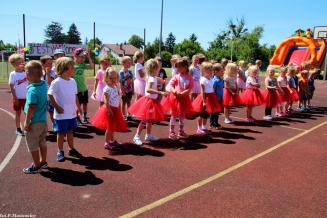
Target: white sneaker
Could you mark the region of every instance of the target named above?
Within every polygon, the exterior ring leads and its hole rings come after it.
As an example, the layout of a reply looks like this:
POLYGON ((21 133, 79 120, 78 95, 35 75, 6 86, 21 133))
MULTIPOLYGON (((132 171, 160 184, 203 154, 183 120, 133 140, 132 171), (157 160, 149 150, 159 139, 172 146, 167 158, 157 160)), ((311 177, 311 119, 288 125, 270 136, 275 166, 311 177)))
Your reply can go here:
POLYGON ((151 141, 149 142, 154 141, 158 141, 159 139, 159 138, 151 134, 147 135, 145 135, 145 141, 151 141))
POLYGON ((134 143, 139 146, 142 146, 143 144, 141 140, 139 135, 135 135, 133 139, 134 143))
POLYGON ((224 123, 228 124, 232 123, 232 120, 228 118, 225 118, 224 121, 224 123))
POLYGON ((269 121, 273 120, 272 119, 272 116, 270 115, 266 115, 268 116, 264 116, 263 119, 269 121))

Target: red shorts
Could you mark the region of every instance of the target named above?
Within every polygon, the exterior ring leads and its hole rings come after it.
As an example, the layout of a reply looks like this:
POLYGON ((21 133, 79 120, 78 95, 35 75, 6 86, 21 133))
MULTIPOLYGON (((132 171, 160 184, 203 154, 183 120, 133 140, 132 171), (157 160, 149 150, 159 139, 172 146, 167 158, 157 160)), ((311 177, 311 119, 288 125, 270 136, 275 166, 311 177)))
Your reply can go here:
POLYGON ((12 107, 14 111, 19 111, 23 110, 26 102, 26 99, 17 99, 17 101, 16 105, 14 100, 12 100, 12 107))

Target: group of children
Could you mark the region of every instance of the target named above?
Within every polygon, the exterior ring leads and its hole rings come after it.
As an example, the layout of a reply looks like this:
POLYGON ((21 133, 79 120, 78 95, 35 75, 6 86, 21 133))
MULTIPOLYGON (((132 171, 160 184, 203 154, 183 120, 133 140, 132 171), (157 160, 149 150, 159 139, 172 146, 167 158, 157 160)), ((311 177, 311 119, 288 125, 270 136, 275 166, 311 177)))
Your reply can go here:
MULTIPOLYGON (((303 64, 299 78, 296 74, 300 71, 293 64, 280 68, 279 77, 275 78, 275 70, 272 66, 268 67, 264 83, 265 90, 260 89, 260 74, 261 61, 257 61, 255 65, 250 66, 246 70, 244 61, 240 61, 238 65, 225 59, 218 63, 214 61, 207 61, 204 55, 198 54, 193 56, 191 66, 188 58, 173 54, 171 61, 172 67, 172 77, 168 83, 166 73, 162 67, 162 57, 150 58, 143 66, 144 56, 139 50, 133 57, 135 65, 134 75, 131 69, 132 59, 125 55, 121 60, 122 68, 118 71, 111 67, 109 57, 103 56, 99 58, 100 68, 97 72, 91 98, 99 102, 99 109, 94 115, 91 122, 94 127, 105 131, 105 148, 111 150, 121 149, 120 144, 115 140, 114 132, 123 132, 128 131, 128 120, 133 119, 140 121, 132 141, 137 145, 142 146, 141 133, 145 127, 146 131, 144 140, 150 142, 160 139, 152 134, 152 125, 159 122, 169 119, 169 132, 168 137, 174 141, 188 136, 184 130, 184 120, 197 118, 197 134, 204 135, 210 132, 207 126, 207 119, 210 118, 210 127, 218 130, 221 126, 218 121, 220 113, 224 113, 226 124, 232 123, 230 116, 232 106, 246 105, 246 115, 249 122, 255 121, 252 115, 253 106, 265 105, 265 121, 273 118, 272 109, 275 108, 277 117, 291 113, 293 104, 299 101, 298 106, 300 110, 307 110, 310 105, 314 90, 314 79, 317 74, 317 70, 312 70, 308 64, 303 64), (132 104, 133 94, 137 97, 132 104), (177 124, 179 131, 174 130, 177 124)), ((16 133, 20 135, 25 134, 20 127, 20 120, 21 108, 26 114, 24 129, 26 136, 26 143, 33 159, 33 164, 22 171, 26 173, 36 173, 47 167, 46 156, 46 141, 47 128, 46 109, 49 113, 53 125, 53 129, 57 134, 57 140, 58 150, 56 159, 60 162, 65 160, 63 145, 65 137, 69 146, 68 155, 79 158, 83 156, 74 148, 73 131, 78 125, 79 116, 83 115, 83 123, 88 122, 87 112, 88 96, 88 89, 85 81, 84 70, 94 66, 89 54, 85 49, 75 49, 73 59, 64 56, 63 50, 56 50, 54 55, 55 63, 53 68, 51 56, 43 56, 40 61, 30 61, 25 66, 23 56, 14 53, 9 60, 15 69, 10 75, 9 82, 13 98, 13 108, 16 112, 16 133), (89 65, 83 63, 87 57, 89 65)))

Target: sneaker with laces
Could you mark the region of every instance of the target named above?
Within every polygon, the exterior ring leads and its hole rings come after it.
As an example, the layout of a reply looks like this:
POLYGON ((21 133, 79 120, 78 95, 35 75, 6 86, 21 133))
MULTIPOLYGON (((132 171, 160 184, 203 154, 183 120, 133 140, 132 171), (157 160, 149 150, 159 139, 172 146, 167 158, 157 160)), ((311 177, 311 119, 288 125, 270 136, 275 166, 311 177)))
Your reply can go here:
POLYGON ((134 143, 139 146, 142 146, 143 144, 141 140, 139 135, 135 135, 133 139, 134 143))
POLYGON ((56 155, 56 160, 59 162, 63 162, 65 160, 64 151, 58 151, 56 155))
POLYGON ((41 172, 41 168, 39 168, 35 167, 32 163, 32 165, 28 167, 23 169, 23 172, 26 174, 33 174, 40 173, 41 172))
POLYGON ((177 140, 178 139, 176 133, 174 132, 170 132, 169 135, 169 139, 173 140, 177 140))
POLYGON ((268 116, 264 116, 263 119, 268 121, 272 120, 272 116, 270 115, 266 115, 268 116))
POLYGON ((82 157, 82 154, 78 152, 75 148, 73 148, 68 151, 68 155, 73 157, 80 158, 82 157))
POLYGON ((48 163, 47 162, 43 162, 43 164, 41 161, 40 168, 43 169, 48 169, 48 163))
POLYGON ((85 123, 89 123, 89 122, 87 117, 83 117, 83 118, 82 122, 85 123))
POLYGON ((159 138, 151 134, 147 134, 149 135, 145 135, 145 141, 150 141, 148 142, 157 141, 159 140, 159 138))
POLYGON ((225 118, 224 121, 224 123, 229 124, 233 123, 231 122, 233 121, 229 118, 225 118))
POLYGON ((113 143, 105 143, 104 148, 110 150, 118 150, 119 148, 115 142, 111 142, 113 143))
POLYGON ((20 129, 22 128, 17 128, 16 131, 16 135, 21 136, 25 136, 24 132, 20 129))

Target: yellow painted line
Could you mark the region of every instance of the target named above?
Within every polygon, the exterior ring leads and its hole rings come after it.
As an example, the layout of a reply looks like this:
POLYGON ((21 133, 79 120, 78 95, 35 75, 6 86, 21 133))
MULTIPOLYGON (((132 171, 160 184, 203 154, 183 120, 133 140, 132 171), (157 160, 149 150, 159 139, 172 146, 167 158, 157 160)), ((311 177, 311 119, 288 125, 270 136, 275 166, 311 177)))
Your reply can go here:
POLYGON ((299 131, 306 131, 306 129, 303 129, 294 127, 281 125, 280 127, 286 128, 299 131))
POLYGON ((198 182, 183 189, 158 200, 138 209, 135 210, 121 216, 120 217, 124 218, 128 218, 137 216, 143 213, 162 205, 179 197, 199 188, 228 174, 254 161, 259 158, 264 156, 285 145, 295 140, 300 138, 309 133, 319 128, 327 123, 327 121, 319 124, 309 129, 276 145, 243 161, 232 166, 208 178, 198 182))

